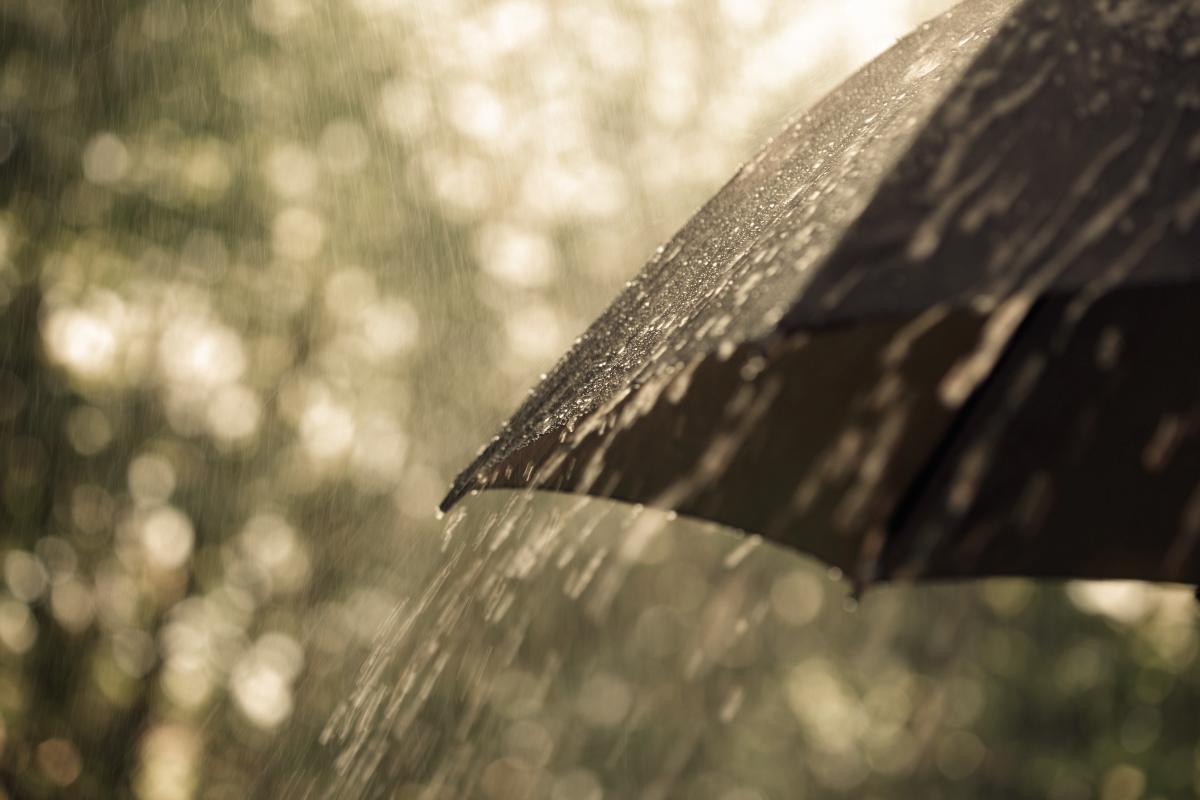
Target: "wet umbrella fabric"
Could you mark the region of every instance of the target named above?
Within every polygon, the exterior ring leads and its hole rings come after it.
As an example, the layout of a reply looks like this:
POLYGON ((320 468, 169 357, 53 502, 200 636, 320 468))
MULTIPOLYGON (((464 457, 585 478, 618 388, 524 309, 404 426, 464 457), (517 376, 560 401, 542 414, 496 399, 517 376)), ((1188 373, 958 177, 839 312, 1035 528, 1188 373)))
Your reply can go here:
POLYGON ((969 0, 898 43, 771 141, 647 264, 455 483, 444 508, 475 488, 530 487, 586 493, 653 505, 726 523, 817 555, 862 580, 1011 574, 1200 581, 1200 4, 1190 0, 969 0))

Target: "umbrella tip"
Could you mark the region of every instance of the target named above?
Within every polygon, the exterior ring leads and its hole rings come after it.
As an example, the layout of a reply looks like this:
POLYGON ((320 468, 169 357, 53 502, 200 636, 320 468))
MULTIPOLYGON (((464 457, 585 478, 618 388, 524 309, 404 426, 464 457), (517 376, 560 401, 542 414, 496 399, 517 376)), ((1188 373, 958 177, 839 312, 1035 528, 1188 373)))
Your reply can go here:
POLYGON ((437 509, 439 515, 443 515, 449 511, 462 497, 466 495, 470 488, 472 483, 471 481, 456 481, 444 498, 439 502, 437 509))
POLYGON ((861 603, 864 594, 871 584, 871 582, 859 576, 850 577, 850 586, 848 598, 851 603, 855 606, 861 603))

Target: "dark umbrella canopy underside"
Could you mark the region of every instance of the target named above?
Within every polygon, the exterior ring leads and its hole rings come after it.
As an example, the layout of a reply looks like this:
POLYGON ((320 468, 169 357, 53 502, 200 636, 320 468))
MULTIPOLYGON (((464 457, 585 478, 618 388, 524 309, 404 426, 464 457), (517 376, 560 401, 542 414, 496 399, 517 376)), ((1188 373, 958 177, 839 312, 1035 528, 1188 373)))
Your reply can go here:
POLYGON ((823 558, 862 580, 902 576, 1032 575, 1200 581, 1200 75, 1200 2, 1145 2, 971 0, 899 43, 770 143, 664 248, 529 398, 489 448, 459 477, 446 505, 473 488, 530 486, 595 494, 670 508, 758 532, 823 558))

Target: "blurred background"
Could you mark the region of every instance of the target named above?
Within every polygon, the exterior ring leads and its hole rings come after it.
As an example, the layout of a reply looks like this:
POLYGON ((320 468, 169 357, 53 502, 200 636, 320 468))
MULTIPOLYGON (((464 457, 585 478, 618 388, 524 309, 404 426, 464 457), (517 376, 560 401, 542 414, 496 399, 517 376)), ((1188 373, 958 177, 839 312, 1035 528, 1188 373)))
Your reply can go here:
POLYGON ((236 0, 0 0, 0 797, 227 798, 289 796, 645 798, 970 797, 1126 800, 1190 797, 1200 789, 1200 693, 1194 601, 1187 591, 1134 584, 1036 584, 1003 580, 953 588, 878 590, 855 611, 841 584, 812 561, 681 520, 614 569, 602 557, 626 540, 634 512, 595 503, 479 497, 447 526, 433 512, 451 478, 639 266, 772 132, 949 0, 236 0), (554 537, 560 558, 543 570, 524 544, 554 537))

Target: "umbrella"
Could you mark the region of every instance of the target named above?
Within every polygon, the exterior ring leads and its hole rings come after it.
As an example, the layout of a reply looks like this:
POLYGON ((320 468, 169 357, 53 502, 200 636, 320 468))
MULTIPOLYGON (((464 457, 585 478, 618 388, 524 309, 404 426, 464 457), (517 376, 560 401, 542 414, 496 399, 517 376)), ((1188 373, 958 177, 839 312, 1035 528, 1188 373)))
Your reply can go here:
POLYGON ((863 583, 890 578, 1010 575, 1200 581, 1200 6, 1193 0, 968 0, 905 38, 792 123, 734 176, 645 266, 456 481, 442 508, 477 489, 527 487, 585 493, 671 509, 752 531, 818 556, 863 583))

